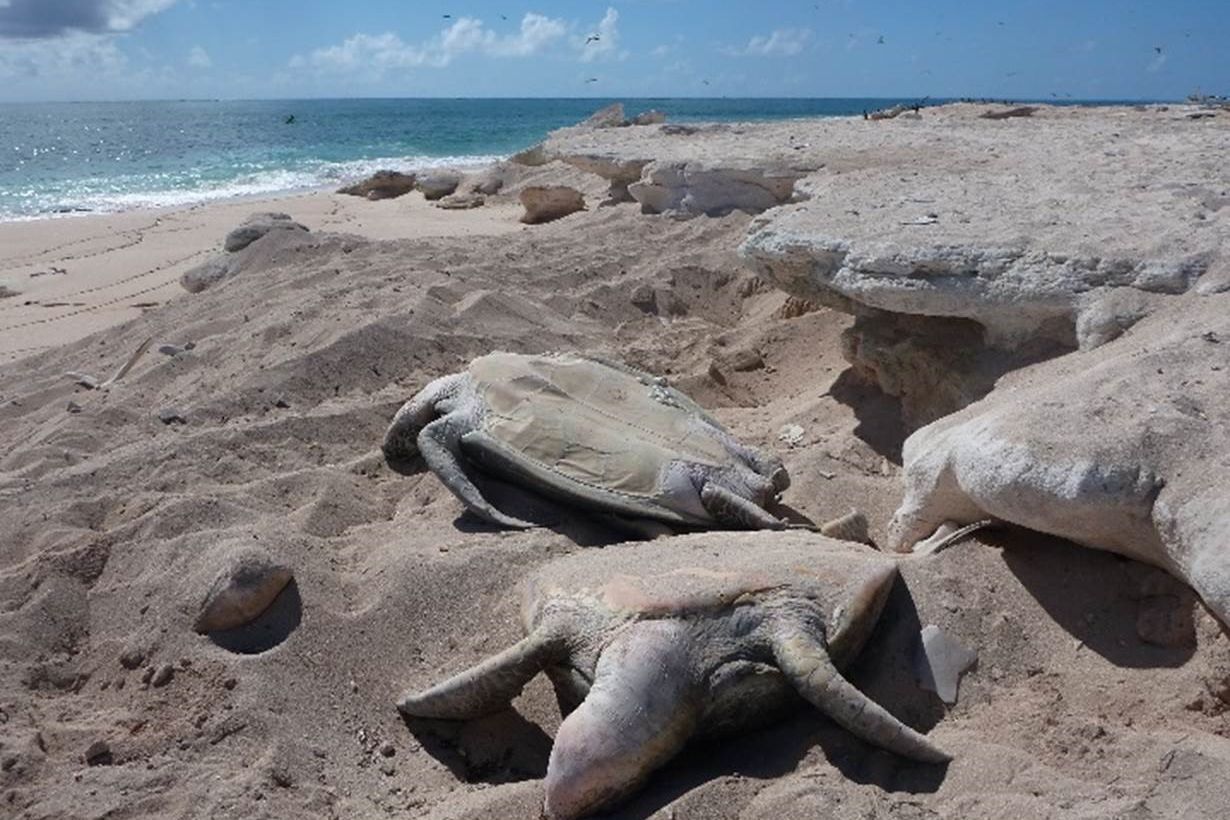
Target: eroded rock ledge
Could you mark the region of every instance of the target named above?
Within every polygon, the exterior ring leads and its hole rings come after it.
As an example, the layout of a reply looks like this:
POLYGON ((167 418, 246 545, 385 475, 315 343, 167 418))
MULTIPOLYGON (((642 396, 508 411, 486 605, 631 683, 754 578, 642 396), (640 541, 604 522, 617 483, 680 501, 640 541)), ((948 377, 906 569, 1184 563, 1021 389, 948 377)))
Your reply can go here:
POLYGON ((1162 109, 1041 109, 1031 119, 1001 122, 979 119, 972 105, 928 110, 922 122, 820 122, 808 139, 836 159, 798 183, 804 202, 775 209, 754 223, 740 251, 753 267, 787 292, 858 316, 845 338, 845 354, 856 370, 902 401, 907 424, 915 428, 983 396, 1005 371, 1073 349, 1091 349, 1115 338, 1170 297, 1192 291, 1206 295, 1230 289, 1228 259, 1230 170, 1218 159, 1230 145, 1230 119, 1197 129, 1177 111, 1162 109), (861 159, 851 142, 865 139, 861 159))

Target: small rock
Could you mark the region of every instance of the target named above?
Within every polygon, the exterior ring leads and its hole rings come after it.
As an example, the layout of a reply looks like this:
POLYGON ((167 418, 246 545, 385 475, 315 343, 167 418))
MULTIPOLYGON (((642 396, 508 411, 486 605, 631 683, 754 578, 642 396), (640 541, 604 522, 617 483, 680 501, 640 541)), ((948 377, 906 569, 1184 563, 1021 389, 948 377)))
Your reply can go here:
POLYGON ((168 356, 174 357, 184 352, 185 348, 171 344, 163 344, 158 347, 158 352, 168 356))
POLYGON ((485 203, 484 197, 476 193, 454 193, 440 199, 436 203, 436 207, 448 210, 464 210, 482 207, 485 203))
POLYGON ((84 754, 85 763, 90 766, 109 765, 113 764, 113 754, 107 741, 99 739, 92 742, 87 748, 84 754))
POLYGON ((934 692, 948 705, 956 704, 961 676, 977 662, 977 654, 943 632, 939 627, 932 624, 921 629, 919 650, 916 655, 916 675, 921 689, 934 692))
POLYGON ((283 397, 279 396, 274 402, 274 406, 281 409, 288 409, 290 406, 289 402, 283 397))
POLYGON ((167 408, 160 411, 158 415, 160 421, 166 425, 179 424, 187 424, 187 419, 177 409, 171 408, 167 408))
POLYGON ((738 372, 747 372, 764 368, 765 364, 763 357, 756 349, 748 347, 732 351, 723 356, 726 368, 738 372))
POLYGON ((124 650, 119 657, 120 664, 125 668, 130 670, 138 667, 145 661, 145 654, 142 649, 135 647, 131 647, 124 650))
POLYGON ((144 669, 140 679, 142 684, 149 684, 155 672, 154 666, 149 666, 144 669))
POLYGON ((396 748, 390 741, 386 741, 381 744, 379 750, 381 755, 387 758, 395 756, 396 748))
POLYGON ((554 186, 531 186, 522 190, 519 199, 526 210, 520 221, 526 224, 539 224, 556 220, 586 208, 584 197, 578 190, 567 186, 556 185, 554 186))
POLYGON ((70 400, 67 403, 65 408, 68 413, 72 414, 76 414, 82 412, 82 407, 74 401, 70 400))
POLYGON ((169 663, 164 663, 157 668, 150 680, 150 684, 154 687, 161 687, 167 685, 173 680, 175 671, 173 665, 169 663))
POLYGON ((205 633, 235 628, 251 622, 267 609, 294 577, 291 568, 276 561, 266 553, 253 547, 242 547, 224 556, 222 566, 215 576, 204 597, 200 612, 195 622, 196 632, 205 633))
POLYGON ((652 313, 656 311, 656 305, 655 292, 653 286, 648 283, 642 283, 635 287, 630 295, 630 300, 633 305, 645 312, 652 313))
POLYGON ((183 288, 191 293, 198 293, 231 276, 234 265, 231 257, 224 255, 219 255, 187 271, 181 276, 180 283, 183 288))
POLYGON ((786 424, 778 431, 778 440, 790 447, 796 447, 802 444, 805 436, 805 430, 802 426, 795 424, 786 424))

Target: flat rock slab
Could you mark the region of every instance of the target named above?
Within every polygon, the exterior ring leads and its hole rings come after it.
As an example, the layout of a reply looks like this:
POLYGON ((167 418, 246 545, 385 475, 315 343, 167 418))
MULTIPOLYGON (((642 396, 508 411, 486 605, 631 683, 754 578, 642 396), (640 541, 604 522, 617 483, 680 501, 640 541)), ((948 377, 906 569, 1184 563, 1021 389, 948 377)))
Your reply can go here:
MULTIPOLYGON (((1230 168, 1223 159, 1230 147, 1230 118, 1192 123, 1175 107, 1060 108, 1040 105, 1029 118, 984 120, 985 106, 957 105, 925 110, 920 121, 837 120, 768 126, 762 138, 780 143, 766 155, 778 157, 783 139, 807 145, 798 154, 817 170, 798 183, 804 202, 775 210, 751 233, 741 252, 783 289, 797 296, 906 314, 969 318, 1003 337, 1029 336, 1047 320, 1061 320, 1075 336, 1079 316, 1108 290, 1127 287, 1146 294, 1176 294, 1195 287, 1213 291, 1230 286, 1227 253, 1230 224, 1230 168)), ((1115 321, 1113 315, 1082 329, 1081 347, 1108 340, 1100 325, 1115 321)))
POLYGON ((949 706, 957 702, 960 679, 977 661, 977 654, 944 632, 936 625, 930 624, 921 629, 919 649, 916 658, 916 675, 920 686, 925 690, 934 692, 949 706))

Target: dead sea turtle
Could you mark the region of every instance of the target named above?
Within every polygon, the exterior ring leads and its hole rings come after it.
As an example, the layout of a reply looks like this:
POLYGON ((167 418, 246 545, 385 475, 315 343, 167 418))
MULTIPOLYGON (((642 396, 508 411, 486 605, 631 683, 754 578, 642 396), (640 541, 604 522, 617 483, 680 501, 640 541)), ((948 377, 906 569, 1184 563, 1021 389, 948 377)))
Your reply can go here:
POLYGON ((627 520, 693 527, 783 528, 786 524, 763 508, 790 484, 781 460, 743 445, 688 397, 652 376, 620 365, 574 354, 528 355, 498 352, 475 359, 465 371, 432 381, 398 411, 386 434, 383 449, 389 459, 406 458, 420 452, 430 469, 476 515, 498 525, 525 529, 534 525, 499 511, 484 498, 465 472, 469 463, 561 500, 627 520))
POLYGON ((881 612, 898 568, 894 560, 864 548, 797 531, 785 533, 749 533, 732 542, 728 535, 696 534, 673 539, 669 550, 648 542, 583 552, 550 563, 530 577, 523 590, 522 620, 527 637, 508 649, 426 691, 405 696, 398 706, 403 713, 420 718, 467 719, 503 710, 540 670, 552 679, 564 718, 555 738, 545 782, 547 815, 558 818, 580 817, 628 794, 696 735, 728 732, 764 721, 802 697, 861 739, 917 761, 942 762, 951 758, 854 687, 837 671, 858 654, 881 612))

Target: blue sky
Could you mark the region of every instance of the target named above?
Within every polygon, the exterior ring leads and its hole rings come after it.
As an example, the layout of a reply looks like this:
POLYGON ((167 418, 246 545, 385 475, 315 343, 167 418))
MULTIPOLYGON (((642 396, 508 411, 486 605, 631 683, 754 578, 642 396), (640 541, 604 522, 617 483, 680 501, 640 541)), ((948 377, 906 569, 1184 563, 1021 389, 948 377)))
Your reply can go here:
POLYGON ((1195 90, 1230 95, 1230 0, 1038 0, 1014 2, 955 0, 812 0, 632 0, 593 2, 487 0, 0 0, 0 100, 76 100, 162 98, 268 98, 342 96, 976 96, 1023 98, 1180 98, 1195 90))

